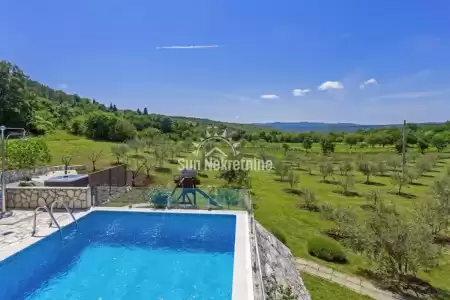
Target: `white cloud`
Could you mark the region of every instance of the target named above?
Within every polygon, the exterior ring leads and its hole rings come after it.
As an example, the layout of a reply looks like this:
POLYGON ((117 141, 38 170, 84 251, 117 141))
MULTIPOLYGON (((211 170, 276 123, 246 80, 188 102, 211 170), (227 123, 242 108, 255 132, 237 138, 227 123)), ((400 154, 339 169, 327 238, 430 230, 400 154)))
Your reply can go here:
POLYGON ((310 92, 312 90, 308 89, 294 89, 292 92, 293 96, 299 97, 304 96, 310 92))
POLYGON ((325 91, 331 89, 343 89, 343 87, 344 87, 342 83, 338 81, 327 81, 318 86, 318 90, 323 91, 325 91))
POLYGON ((197 49, 214 48, 218 48, 223 46, 217 45, 177 45, 175 46, 164 46, 156 47, 156 49, 197 49))
POLYGON ((364 89, 366 85, 371 85, 369 84, 378 85, 378 83, 376 79, 375 78, 371 78, 365 81, 361 84, 360 85, 360 89, 364 89))
POLYGON ((68 86, 66 83, 62 83, 58 85, 58 88, 62 90, 66 89, 68 86))
POLYGON ((265 94, 260 96, 262 100, 263 99, 267 99, 270 100, 279 99, 279 96, 272 94, 265 94))

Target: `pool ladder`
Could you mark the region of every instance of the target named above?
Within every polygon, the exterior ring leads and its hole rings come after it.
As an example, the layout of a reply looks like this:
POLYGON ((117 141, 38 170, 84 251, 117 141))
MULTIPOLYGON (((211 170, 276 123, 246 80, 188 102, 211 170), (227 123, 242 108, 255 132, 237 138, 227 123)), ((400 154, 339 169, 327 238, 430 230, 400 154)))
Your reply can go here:
POLYGON ((34 213, 33 226, 32 236, 36 235, 36 227, 37 223, 36 221, 37 217, 37 213, 40 211, 44 211, 48 212, 51 218, 50 221, 49 227, 50 227, 55 223, 57 227, 60 234, 61 239, 63 239, 61 228, 61 227, 54 216, 53 211, 54 205, 57 203, 61 203, 65 210, 69 213, 76 225, 76 229, 78 229, 78 223, 72 212, 65 203, 61 200, 55 200, 51 205, 50 210, 47 205, 41 206, 35 209, 34 213))

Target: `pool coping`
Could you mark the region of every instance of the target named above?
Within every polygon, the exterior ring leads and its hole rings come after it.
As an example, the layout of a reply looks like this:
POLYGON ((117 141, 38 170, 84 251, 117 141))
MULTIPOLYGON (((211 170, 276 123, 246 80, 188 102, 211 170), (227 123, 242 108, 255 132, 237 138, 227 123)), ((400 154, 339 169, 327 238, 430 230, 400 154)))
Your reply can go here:
MULTIPOLYGON (((157 210, 150 208, 103 207, 93 207, 86 211, 78 212, 74 214, 75 218, 79 219, 94 211, 113 211, 134 212, 157 213, 170 213, 205 214, 236 215, 235 245, 233 269, 233 277, 232 300, 245 300, 254 299, 253 282, 251 258, 250 233, 249 222, 249 214, 245 211, 232 211, 234 210, 221 211, 193 210, 174 209, 166 210, 157 210)), ((18 242, 0 250, 0 261, 2 261, 57 231, 55 227, 39 228, 39 236, 34 237, 30 236, 18 242)), ((66 218, 59 223, 62 228, 74 222, 71 218, 66 218)))

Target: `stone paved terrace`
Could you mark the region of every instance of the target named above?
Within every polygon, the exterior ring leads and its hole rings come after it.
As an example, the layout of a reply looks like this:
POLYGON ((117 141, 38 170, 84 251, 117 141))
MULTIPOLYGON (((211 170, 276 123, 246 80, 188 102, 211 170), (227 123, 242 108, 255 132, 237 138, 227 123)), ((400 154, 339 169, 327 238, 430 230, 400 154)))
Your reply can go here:
MULTIPOLYGON (((17 251, 17 248, 22 248, 33 243, 57 230, 55 225, 49 229, 49 224, 50 218, 47 212, 39 212, 37 218, 37 232, 35 237, 31 237, 34 211, 20 210, 13 210, 13 216, 8 218, 0 219, 0 261, 17 251)), ((60 225, 63 226, 71 222, 72 220, 70 216, 67 212, 54 212, 55 217, 60 225)), ((77 219, 85 212, 78 212, 74 214, 77 219)))

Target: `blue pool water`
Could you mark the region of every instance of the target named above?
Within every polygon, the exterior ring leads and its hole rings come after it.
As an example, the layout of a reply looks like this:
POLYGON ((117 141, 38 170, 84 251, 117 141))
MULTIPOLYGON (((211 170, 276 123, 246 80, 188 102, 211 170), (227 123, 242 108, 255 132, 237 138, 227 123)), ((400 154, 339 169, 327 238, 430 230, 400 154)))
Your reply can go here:
POLYGON ((91 299, 95 300, 146 299, 182 300, 193 299, 231 299, 233 271, 236 217, 232 215, 219 215, 96 211, 80 219, 78 232, 72 224, 63 229, 64 241, 60 241, 60 235, 56 232, 0 263, 0 300, 37 300, 48 299, 54 300, 91 299))
POLYGON ((72 180, 78 178, 87 176, 88 175, 78 174, 73 174, 69 175, 66 175, 56 176, 49 179, 50 180, 72 180))

